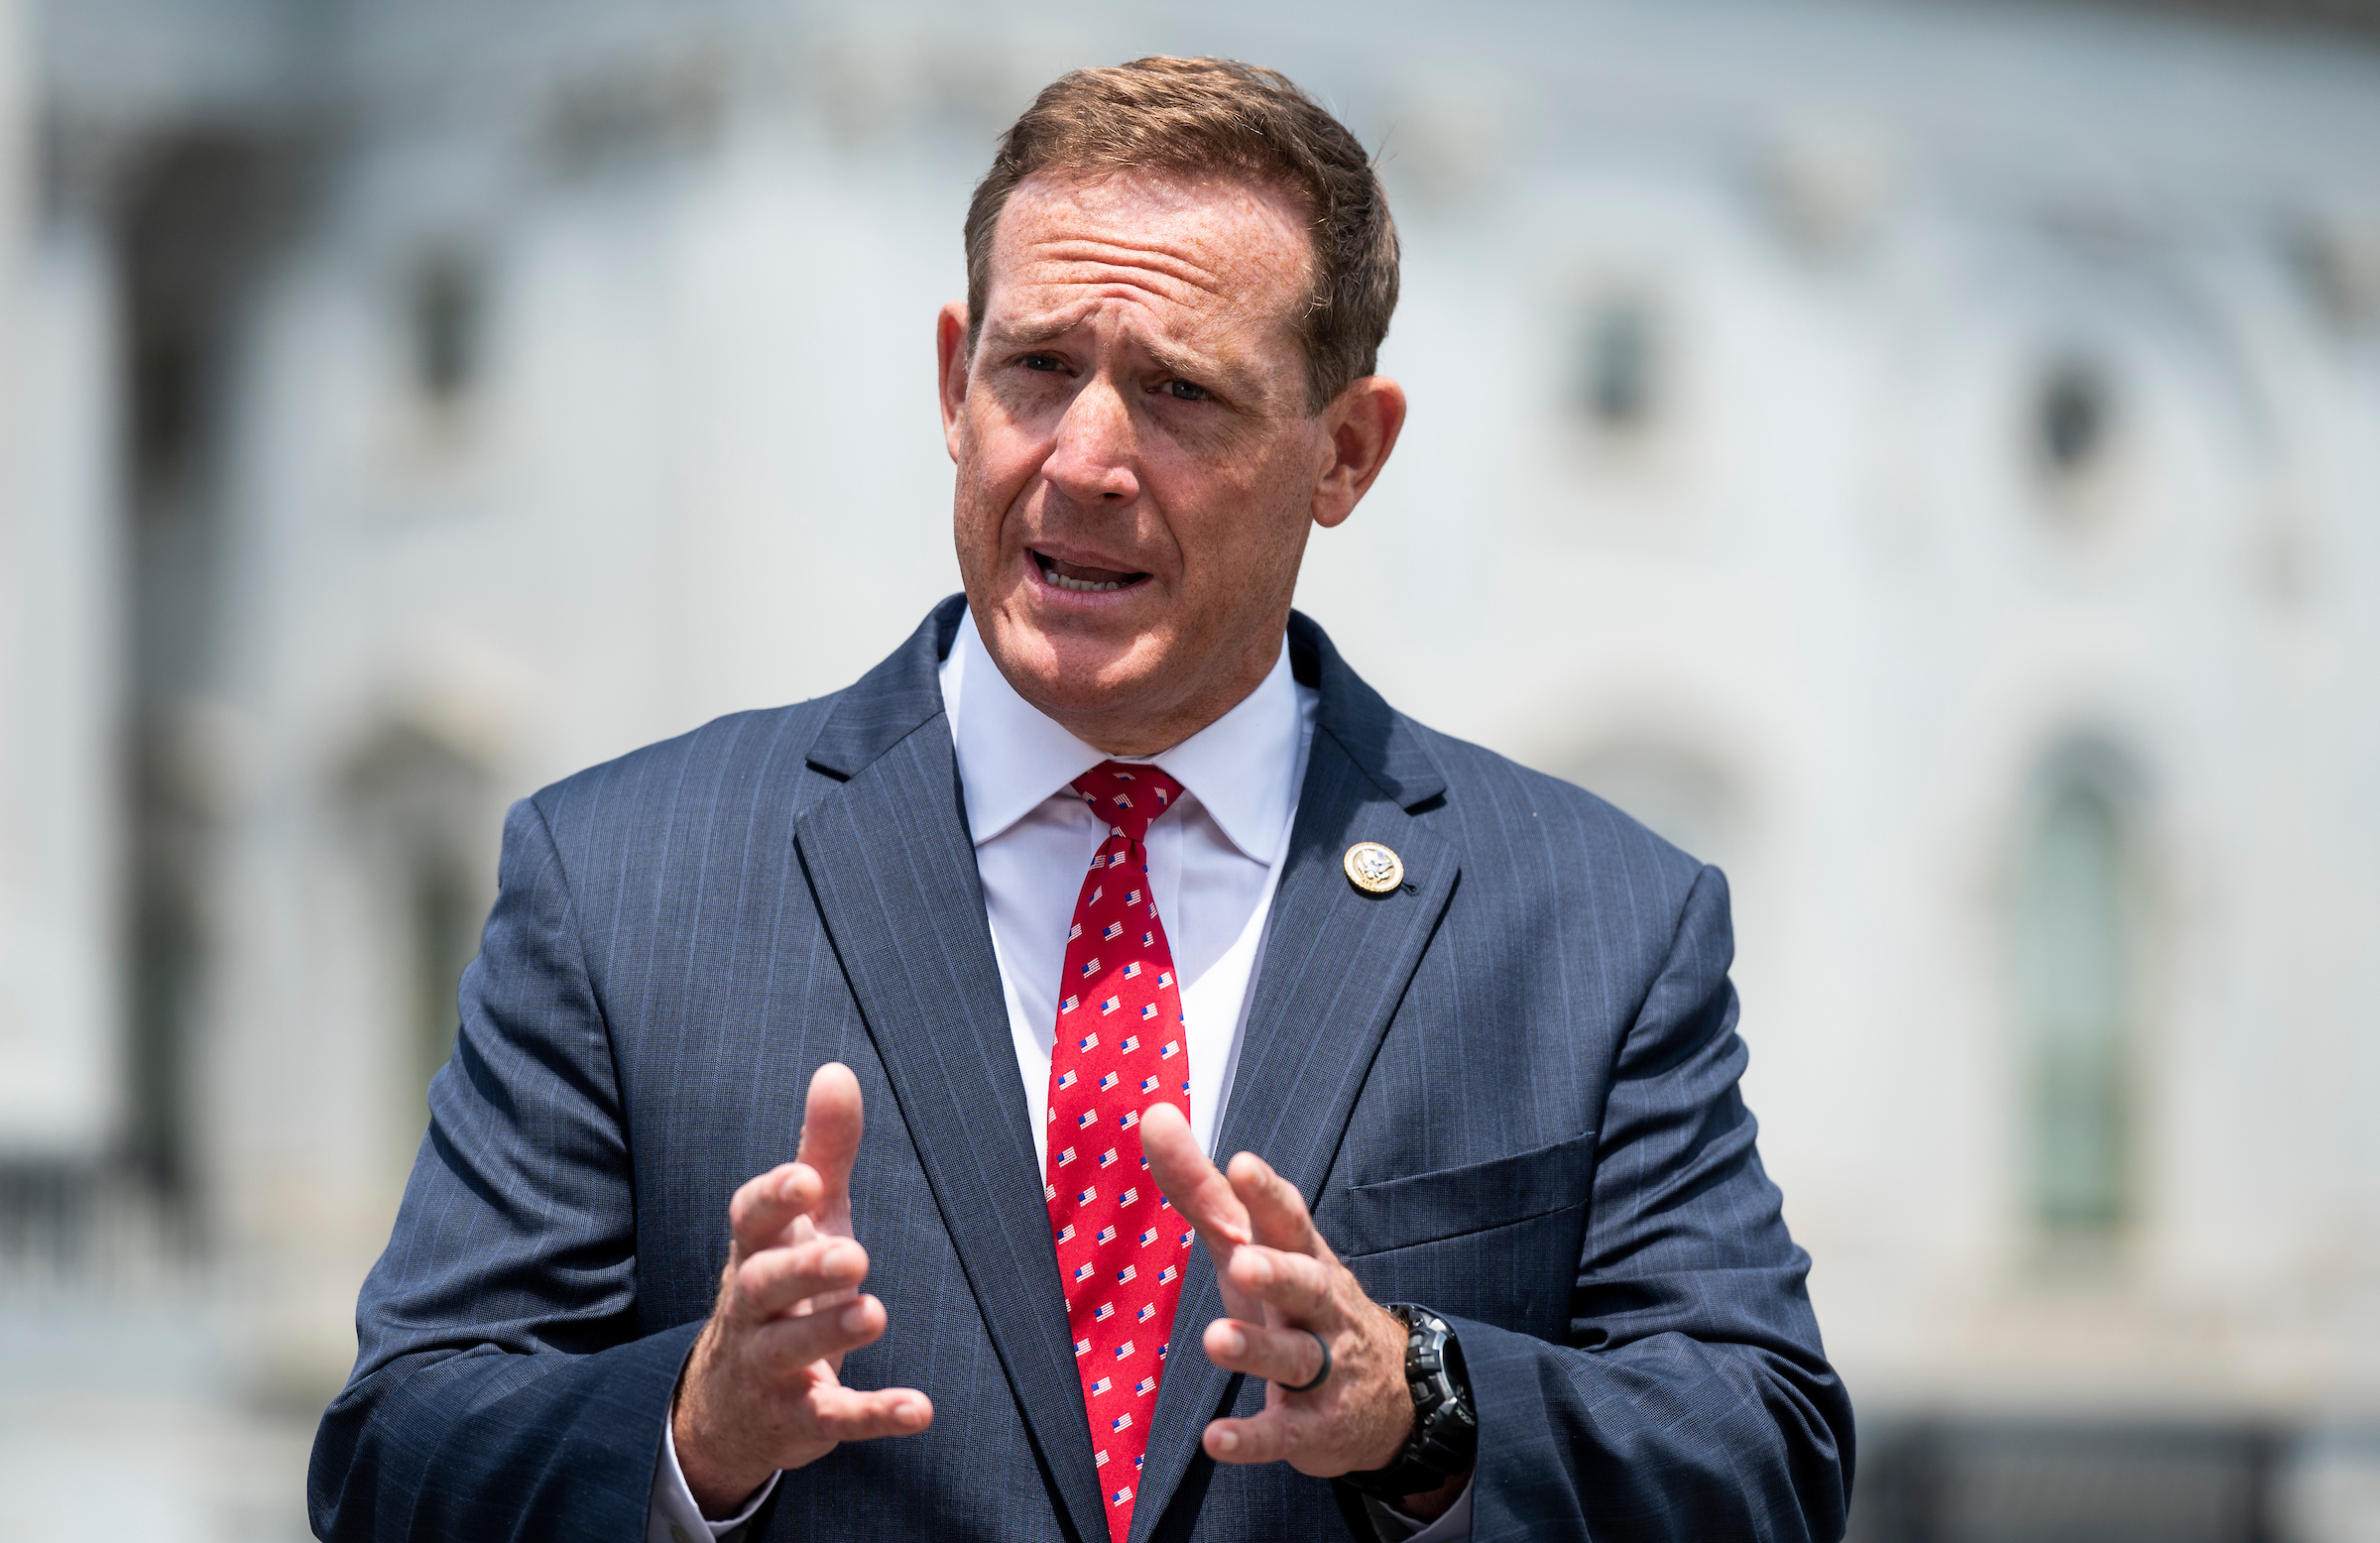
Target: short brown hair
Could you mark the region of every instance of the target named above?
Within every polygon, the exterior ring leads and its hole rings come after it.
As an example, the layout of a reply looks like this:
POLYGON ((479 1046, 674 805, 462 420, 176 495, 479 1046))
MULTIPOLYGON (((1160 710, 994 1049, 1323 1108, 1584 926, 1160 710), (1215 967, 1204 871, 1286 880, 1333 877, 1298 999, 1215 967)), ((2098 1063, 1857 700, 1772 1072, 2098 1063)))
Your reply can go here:
POLYGON ((1372 373, 1398 294, 1398 242, 1384 192, 1361 142, 1312 97, 1278 71, 1228 59, 1150 57, 1117 66, 1076 70, 1050 84, 1003 136, 990 169, 975 190, 964 226, 971 351, 983 319, 995 226, 1011 194, 1024 178, 1044 171, 1092 176, 1133 170, 1233 177, 1296 193, 1307 205, 1315 264, 1314 292, 1298 324, 1307 359, 1309 412, 1319 412, 1353 380, 1372 373))

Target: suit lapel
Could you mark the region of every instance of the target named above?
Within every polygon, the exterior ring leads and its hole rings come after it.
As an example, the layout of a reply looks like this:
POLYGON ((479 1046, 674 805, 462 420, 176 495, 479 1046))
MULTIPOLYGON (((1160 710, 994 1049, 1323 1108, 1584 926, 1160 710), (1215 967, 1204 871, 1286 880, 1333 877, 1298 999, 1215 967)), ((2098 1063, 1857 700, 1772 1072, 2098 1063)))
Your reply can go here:
MULTIPOLYGON (((1293 657, 1322 695, 1309 764, 1218 1145, 1223 1154, 1249 1149, 1263 1156, 1315 1206, 1378 1044, 1460 877, 1455 851, 1408 812, 1438 800, 1445 783, 1407 727, 1340 661, 1318 629, 1296 616, 1291 631, 1293 657), (1368 895, 1351 885, 1341 864, 1347 847, 1364 840, 1383 842, 1403 858, 1407 887, 1383 895, 1368 895)), ((1192 1252, 1171 1338, 1173 1348, 1154 1410, 1132 1529, 1133 1543, 1147 1540, 1192 1465, 1205 1423, 1222 1412, 1235 1379, 1206 1359, 1198 1338, 1223 1309, 1211 1257, 1202 1246, 1192 1252)))
POLYGON ((1081 1538, 1100 1539, 1107 1530, 1058 1281, 1058 1268, 946 720, 931 670, 939 642, 955 624, 956 608, 945 605, 907 647, 852 689, 810 750, 810 764, 847 781, 822 796, 799 820, 795 839, 805 874, 1005 1371, 1081 1538))

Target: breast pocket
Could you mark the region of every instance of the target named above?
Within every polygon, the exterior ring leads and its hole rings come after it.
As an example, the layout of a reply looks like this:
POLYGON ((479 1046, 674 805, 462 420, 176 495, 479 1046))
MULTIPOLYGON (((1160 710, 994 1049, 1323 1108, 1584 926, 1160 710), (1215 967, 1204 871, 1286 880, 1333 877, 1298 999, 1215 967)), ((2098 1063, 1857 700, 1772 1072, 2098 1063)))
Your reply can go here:
POLYGON ((1587 1133, 1509 1156, 1346 1188, 1331 1198, 1325 1235, 1375 1300, 1418 1302, 1437 1310, 1558 1340, 1563 1332, 1581 1246, 1595 1164, 1596 1132, 1587 1133))
POLYGON ((1507 1156, 1374 1183, 1348 1185, 1331 1208, 1331 1240, 1343 1256, 1377 1252, 1494 1230, 1573 1207, 1584 1207, 1594 1168, 1596 1131, 1507 1156))

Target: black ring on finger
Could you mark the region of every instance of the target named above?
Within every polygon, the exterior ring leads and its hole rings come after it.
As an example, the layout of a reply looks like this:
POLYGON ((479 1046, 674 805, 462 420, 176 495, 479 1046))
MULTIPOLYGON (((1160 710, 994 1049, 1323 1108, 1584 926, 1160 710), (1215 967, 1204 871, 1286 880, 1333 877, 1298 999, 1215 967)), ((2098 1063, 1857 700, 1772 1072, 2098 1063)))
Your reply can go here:
POLYGON ((1321 1367, 1310 1381, 1298 1385, 1280 1384, 1282 1391, 1292 1393, 1304 1393, 1319 1387, 1330 1375, 1333 1368, 1333 1359, 1331 1349, 1323 1337, 1311 1330, 1301 1330, 1314 1339, 1322 1355, 1321 1367))

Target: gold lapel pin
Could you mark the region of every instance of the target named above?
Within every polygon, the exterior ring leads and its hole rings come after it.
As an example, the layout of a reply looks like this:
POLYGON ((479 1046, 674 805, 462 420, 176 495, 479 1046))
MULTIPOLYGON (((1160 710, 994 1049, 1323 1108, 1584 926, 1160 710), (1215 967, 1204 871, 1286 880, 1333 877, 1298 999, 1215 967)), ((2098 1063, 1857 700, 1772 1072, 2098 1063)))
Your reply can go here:
POLYGON ((1362 890, 1375 894, 1387 893, 1398 888, 1404 880, 1404 868, 1400 858, 1392 850, 1376 842, 1363 841, 1349 847, 1344 858, 1344 869, 1351 882, 1362 890))

